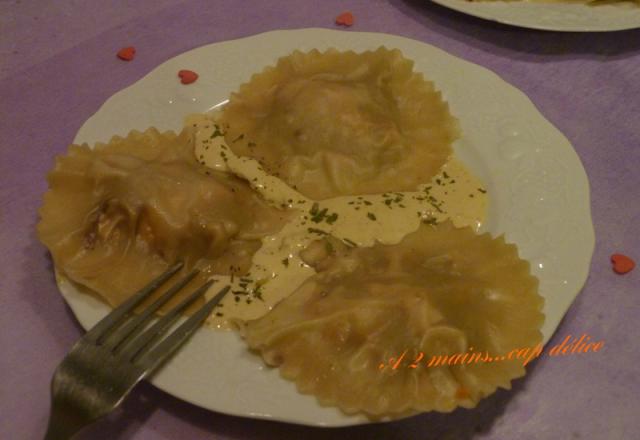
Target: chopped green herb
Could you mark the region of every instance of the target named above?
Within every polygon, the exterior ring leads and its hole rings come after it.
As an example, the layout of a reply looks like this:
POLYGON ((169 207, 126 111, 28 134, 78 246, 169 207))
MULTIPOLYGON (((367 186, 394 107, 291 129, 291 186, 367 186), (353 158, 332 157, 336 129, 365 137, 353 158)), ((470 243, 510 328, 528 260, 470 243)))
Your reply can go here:
POLYGON ((217 137, 224 136, 224 133, 220 130, 219 126, 214 124, 214 131, 212 135, 211 134, 210 139, 217 137))
POLYGON ((327 241, 325 241, 325 248, 327 252, 327 253, 331 254, 334 253, 334 248, 331 242, 327 241))
POLYGON ((334 213, 327 215, 328 211, 328 208, 324 208, 321 210, 319 210, 319 204, 315 202, 309 212, 311 216, 311 221, 315 223, 320 223, 325 220, 327 223, 332 224, 337 220, 339 214, 334 213))
POLYGON ((332 224, 337 220, 338 216, 338 214, 336 213, 334 213, 332 214, 326 218, 326 220, 328 224, 332 224))
POLYGON ((373 213, 369 212, 368 211, 367 216, 370 220, 374 221, 376 220, 376 216, 373 213))
POLYGON ((325 217, 328 210, 327 208, 324 208, 312 217, 311 220, 312 221, 316 223, 319 223, 323 221, 325 217))
POLYGON ((437 221, 435 217, 428 217, 422 220, 424 224, 435 225, 437 224, 437 221))
POLYGON ((435 203, 431 202, 430 201, 430 205, 435 208, 438 212, 443 213, 443 212, 439 205, 435 203))
POLYGON ((252 291, 254 297, 262 301, 264 301, 262 297, 262 285, 263 284, 259 285, 252 291))

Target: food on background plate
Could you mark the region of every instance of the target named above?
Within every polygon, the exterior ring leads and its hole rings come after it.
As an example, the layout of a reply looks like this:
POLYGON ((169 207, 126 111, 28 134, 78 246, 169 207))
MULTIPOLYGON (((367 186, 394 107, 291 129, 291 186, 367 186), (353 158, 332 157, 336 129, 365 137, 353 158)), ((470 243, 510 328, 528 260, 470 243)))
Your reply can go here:
MULTIPOLYGON (((196 162, 187 130, 179 135, 169 132, 161 133, 153 128, 142 133, 133 131, 126 138, 114 137, 108 144, 98 144, 92 149, 85 145, 72 145, 67 154, 57 158, 55 166, 48 176, 49 188, 40 211, 41 220, 37 227, 39 239, 49 248, 57 269, 66 277, 98 293, 112 306, 117 305, 180 258, 185 262, 185 272, 197 266, 207 274, 244 274, 251 265, 251 257, 260 246, 260 238, 276 231, 285 223, 287 214, 269 206, 242 180, 232 175, 207 169, 196 162)), ((177 296, 167 307, 179 300, 177 296)))
POLYGON ((331 49, 324 52, 313 50, 307 53, 297 51, 279 59, 276 64, 255 75, 234 94, 224 108, 220 121, 226 131, 226 142, 236 154, 258 159, 267 172, 280 178, 306 196, 318 200, 338 196, 414 190, 418 184, 427 182, 435 175, 451 153, 451 145, 458 135, 457 122, 433 84, 413 70, 413 62, 403 57, 400 51, 383 48, 361 53, 331 49))
POLYGON ((446 222, 435 226, 424 225, 395 245, 379 245, 369 248, 349 248, 337 240, 328 239, 314 244, 302 255, 318 272, 264 317, 248 322, 242 331, 250 348, 259 352, 268 365, 279 367, 281 376, 295 382, 300 392, 315 395, 321 404, 339 407, 347 413, 363 412, 373 418, 387 417, 396 418, 419 412, 434 410, 448 412, 459 406, 471 408, 499 387, 510 389, 511 380, 526 374, 522 361, 445 363, 427 366, 433 356, 482 353, 491 356, 526 347, 534 347, 542 341, 541 327, 544 317, 541 311, 543 299, 537 292, 538 280, 529 274, 529 263, 519 258, 515 245, 505 243, 503 238, 492 239, 488 234, 477 235, 469 228, 456 228, 446 222), (382 367, 380 363, 404 353, 406 357, 400 368, 382 367))

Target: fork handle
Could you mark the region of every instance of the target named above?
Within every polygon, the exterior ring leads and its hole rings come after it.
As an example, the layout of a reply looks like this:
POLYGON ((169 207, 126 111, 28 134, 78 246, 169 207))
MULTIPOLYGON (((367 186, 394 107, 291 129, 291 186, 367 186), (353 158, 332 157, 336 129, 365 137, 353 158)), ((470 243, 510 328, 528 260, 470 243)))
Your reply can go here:
POLYGON ((47 431, 43 440, 69 440, 84 427, 92 423, 91 421, 80 420, 71 413, 58 410, 55 406, 52 406, 51 413, 48 424, 47 431))

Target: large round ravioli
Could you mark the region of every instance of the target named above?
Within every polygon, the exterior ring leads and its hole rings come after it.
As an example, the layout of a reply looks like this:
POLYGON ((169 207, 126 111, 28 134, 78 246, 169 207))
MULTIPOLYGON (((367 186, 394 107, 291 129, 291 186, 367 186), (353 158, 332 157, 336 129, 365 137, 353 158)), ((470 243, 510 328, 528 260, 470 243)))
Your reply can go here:
POLYGON ((219 119, 226 131, 225 139, 235 153, 259 160, 267 172, 280 177, 303 194, 317 200, 338 196, 412 190, 419 184, 428 182, 444 163, 451 152, 451 144, 457 136, 457 122, 451 115, 440 93, 419 73, 413 71, 413 62, 403 57, 400 51, 381 48, 363 53, 341 52, 334 49, 304 53, 297 51, 278 60, 277 64, 256 75, 231 96, 219 119))
POLYGON ((447 412, 459 406, 470 408, 499 387, 510 388, 511 380, 525 374, 523 350, 533 351, 542 341, 540 329, 544 319, 542 312, 543 299, 537 292, 538 280, 530 274, 528 263, 518 257, 517 248, 500 238, 494 239, 487 234, 477 235, 469 228, 459 229, 446 223, 434 226, 423 225, 396 245, 377 245, 371 248, 347 248, 335 241, 319 243, 306 251, 305 257, 319 272, 262 318, 248 322, 242 331, 250 348, 260 353, 267 364, 279 367, 282 376, 295 382, 300 392, 315 395, 321 404, 337 406, 347 413, 363 412, 372 418, 399 417, 414 413, 433 410, 447 412), (501 360, 511 352, 514 358, 501 360))
MULTIPOLYGON (((93 149, 86 145, 72 145, 67 154, 57 158, 55 166, 48 176, 49 188, 40 211, 41 219, 37 227, 39 238, 49 249, 57 269, 68 278, 98 293, 112 305, 117 305, 179 259, 185 262, 184 272, 198 266, 204 274, 242 274, 249 270, 252 256, 261 246, 261 238, 278 230, 285 223, 286 215, 271 207, 254 192, 246 182, 230 174, 209 170, 198 164, 193 154, 190 133, 185 131, 178 135, 172 132, 161 133, 152 128, 142 133, 133 130, 127 137, 114 137, 108 144, 98 144, 93 149)), ((177 302, 182 295, 177 295, 168 307, 177 302)))

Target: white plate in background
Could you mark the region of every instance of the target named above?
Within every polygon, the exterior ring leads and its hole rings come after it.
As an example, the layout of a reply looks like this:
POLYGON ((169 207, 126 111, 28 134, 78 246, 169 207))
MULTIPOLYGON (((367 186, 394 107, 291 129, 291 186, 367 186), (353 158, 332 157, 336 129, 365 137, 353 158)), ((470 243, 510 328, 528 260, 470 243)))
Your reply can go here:
POLYGON ((591 6, 585 3, 572 2, 560 3, 553 3, 529 1, 496 1, 490 0, 473 2, 466 0, 432 0, 433 2, 466 14, 505 24, 534 29, 569 32, 600 32, 615 31, 640 28, 640 5, 629 2, 591 6))

